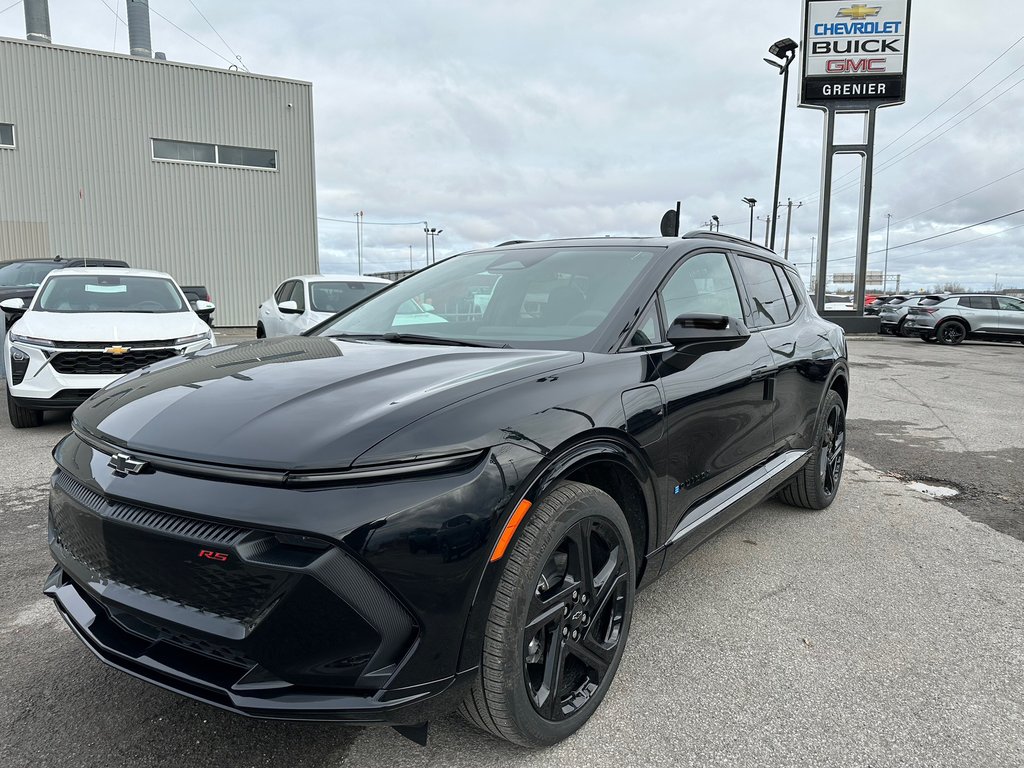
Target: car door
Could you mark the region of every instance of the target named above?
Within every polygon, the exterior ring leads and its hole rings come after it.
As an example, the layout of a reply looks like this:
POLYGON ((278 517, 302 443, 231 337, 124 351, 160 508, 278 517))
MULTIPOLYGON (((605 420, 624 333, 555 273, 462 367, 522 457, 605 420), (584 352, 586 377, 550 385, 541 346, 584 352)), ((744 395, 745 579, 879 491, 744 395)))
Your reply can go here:
POLYGON ((762 336, 771 353, 774 367, 772 378, 774 408, 773 423, 776 450, 805 448, 811 443, 822 387, 821 380, 830 370, 837 354, 828 340, 821 337, 819 328, 808 324, 801 288, 797 288, 799 277, 777 263, 746 254, 735 254, 735 259, 743 293, 747 323, 751 333, 762 336))
MULTIPOLYGON (((773 447, 772 406, 768 374, 774 364, 763 335, 753 333, 740 347, 706 352, 666 349, 651 352, 652 367, 665 401, 664 452, 667 479, 666 496, 666 535, 679 527, 698 503, 768 457, 773 447)), ((707 251, 685 256, 663 283, 658 296, 663 330, 680 314, 706 313, 726 315, 742 323, 742 310, 737 282, 725 252, 707 251)))
POLYGON ((964 296, 959 299, 959 309, 962 315, 969 325, 971 332, 986 335, 995 335, 999 333, 999 314, 995 297, 989 296, 964 296))
POLYGON ((1024 341, 1024 300, 1007 296, 1001 296, 996 298, 998 309, 999 330, 1001 334, 1015 336, 1024 341))

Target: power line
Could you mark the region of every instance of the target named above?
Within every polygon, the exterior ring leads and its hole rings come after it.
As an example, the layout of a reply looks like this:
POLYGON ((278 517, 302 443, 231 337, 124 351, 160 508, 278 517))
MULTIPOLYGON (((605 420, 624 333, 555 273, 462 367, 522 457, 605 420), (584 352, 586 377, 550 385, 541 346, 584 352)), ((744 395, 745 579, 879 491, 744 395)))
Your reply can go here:
MULTIPOLYGON (((912 126, 880 149, 879 153, 885 152, 888 148, 894 145, 924 122, 964 90, 1024 40, 1024 36, 1021 36, 993 60, 942 102, 912 126)), ((817 197, 819 193, 815 192, 802 196, 812 202, 817 197)), ((836 179, 836 181, 851 175, 860 169, 855 169, 844 174, 836 179)))
POLYGON ((358 222, 355 220, 351 220, 321 216, 317 216, 318 220, 330 221, 340 223, 355 224, 359 223, 364 224, 384 226, 400 226, 425 225, 427 222, 423 220, 408 222, 372 222, 366 221, 358 222))
MULTIPOLYGON (((960 120, 918 146, 914 150, 909 147, 896 156, 885 161, 873 171, 875 176, 891 168, 940 138, 966 121, 1024 82, 1023 77, 1012 85, 960 120)), ((832 192, 833 196, 852 189, 859 189, 861 182, 857 180, 836 188, 832 192)), ((963 112, 968 107, 965 107, 910 146, 913 147, 922 141, 929 135, 963 112)), ((969 105, 970 106, 989 93, 1008 78, 1005 78, 998 83, 969 105)), ((1024 65, 1020 66, 1014 72, 1024 69, 1024 65)))
POLYGON ((239 63, 242 68, 247 72, 249 71, 242 60, 240 56, 235 53, 231 47, 194 2, 190 0, 190 3, 220 40, 239 63))
POLYGON ((237 66, 235 63, 210 47, 163 15, 150 5, 150 11, 180 32, 219 58, 226 62, 231 66, 237 66))
POLYGON ((16 0, 15 2, 9 5, 2 10, 0 10, 0 14, 6 13, 8 11, 21 4, 22 0, 16 0))
POLYGON ((913 258, 940 251, 965 245, 974 242, 988 238, 998 236, 1017 229, 1024 228, 1024 224, 1020 224, 996 232, 959 242, 954 244, 907 255, 899 256, 892 258, 891 261, 895 261, 900 259, 913 258))
MULTIPOLYGON (((945 232, 897 245, 890 246, 888 250, 891 251, 929 241, 964 231, 1016 215, 1024 212, 1024 208, 1017 210, 945 232)), ((829 259, 829 263, 853 260, 858 258, 856 254, 852 256, 829 259)), ((872 255, 884 252, 885 248, 872 251, 869 251, 866 255, 872 255)), ((799 262, 801 264, 805 264, 805 262, 799 262)), ((808 264, 812 262, 806 262, 808 264)))
MULTIPOLYGON (((897 224, 905 222, 967 197, 972 194, 992 186, 1011 177, 1024 172, 1024 166, 988 183, 982 185, 951 199, 910 215, 901 219, 894 220, 891 224, 897 224)), ((853 236, 835 240, 830 240, 830 245, 835 245, 854 240, 857 236, 853 236)), ((877 232, 886 228, 884 224, 871 230, 871 232, 877 232)), ((811 249, 801 249, 798 253, 811 249)))

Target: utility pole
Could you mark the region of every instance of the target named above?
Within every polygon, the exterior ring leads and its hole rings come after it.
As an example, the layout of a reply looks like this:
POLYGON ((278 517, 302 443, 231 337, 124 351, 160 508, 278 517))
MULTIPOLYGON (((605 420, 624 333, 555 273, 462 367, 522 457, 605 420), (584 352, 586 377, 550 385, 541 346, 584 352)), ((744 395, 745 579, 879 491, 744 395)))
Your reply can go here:
POLYGON ((885 257, 883 271, 883 293, 886 292, 888 283, 887 280, 887 268, 889 245, 889 233, 892 214, 891 212, 886 214, 887 221, 886 230, 886 234, 885 257))
MULTIPOLYGON (((784 250, 784 259, 788 261, 791 230, 791 220, 793 208, 793 203, 791 198, 787 198, 787 223, 784 250)), ((802 207, 802 201, 797 204, 797 208, 802 207)))
POLYGON ((766 248, 769 247, 769 236, 770 228, 772 221, 773 217, 769 215, 764 217, 758 216, 757 218, 760 222, 762 219, 765 223, 765 236, 764 245, 766 248))
POLYGON ((357 230, 357 252, 358 272, 359 276, 363 274, 363 257, 362 234, 362 227, 363 211, 360 210, 355 213, 357 230))
POLYGON ((409 256, 410 270, 413 270, 413 257, 412 250, 413 246, 411 244, 408 246, 409 250, 409 256))

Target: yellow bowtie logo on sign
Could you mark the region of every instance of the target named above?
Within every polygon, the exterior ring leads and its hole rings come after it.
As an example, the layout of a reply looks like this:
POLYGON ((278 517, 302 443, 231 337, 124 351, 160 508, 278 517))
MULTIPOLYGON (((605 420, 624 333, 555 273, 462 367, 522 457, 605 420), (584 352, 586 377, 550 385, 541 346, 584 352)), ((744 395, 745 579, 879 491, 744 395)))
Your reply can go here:
POLYGON ((856 19, 860 20, 865 18, 877 16, 881 10, 881 6, 869 6, 865 4, 853 4, 850 8, 841 8, 837 14, 837 18, 840 17, 856 19))

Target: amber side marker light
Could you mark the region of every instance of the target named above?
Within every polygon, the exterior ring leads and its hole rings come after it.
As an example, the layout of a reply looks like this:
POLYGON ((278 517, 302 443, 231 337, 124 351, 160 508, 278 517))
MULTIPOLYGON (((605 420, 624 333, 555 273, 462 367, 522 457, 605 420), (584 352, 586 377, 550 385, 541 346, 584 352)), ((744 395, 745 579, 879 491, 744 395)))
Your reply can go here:
POLYGON ((499 560, 503 557, 510 542, 521 521, 533 504, 524 498, 517 506, 507 522, 491 555, 490 562, 494 562, 499 560))

